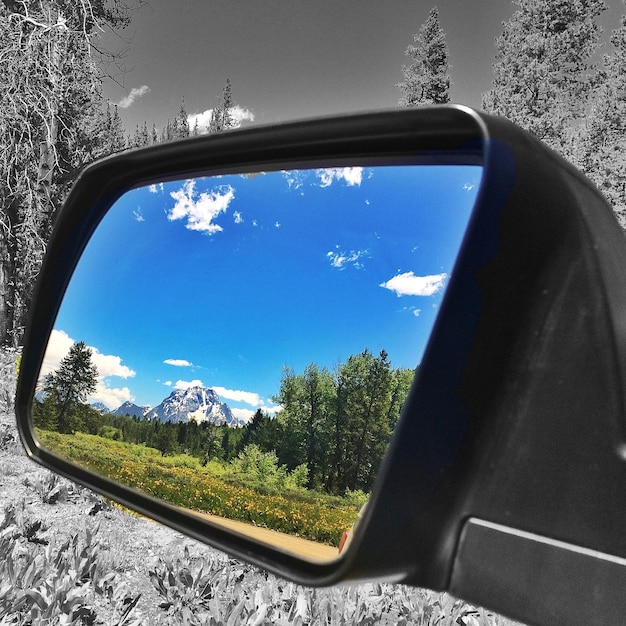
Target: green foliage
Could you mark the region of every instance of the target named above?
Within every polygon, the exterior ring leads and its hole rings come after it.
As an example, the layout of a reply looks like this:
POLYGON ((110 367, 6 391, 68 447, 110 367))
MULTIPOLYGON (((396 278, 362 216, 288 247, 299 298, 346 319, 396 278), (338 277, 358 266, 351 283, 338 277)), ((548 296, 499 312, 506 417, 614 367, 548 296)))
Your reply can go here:
POLYGON ((264 425, 262 421, 255 427, 255 436, 266 449, 275 449, 280 463, 292 469, 301 464, 306 464, 308 471, 308 488, 323 489, 330 493, 343 494, 346 489, 370 491, 385 453, 413 378, 413 371, 400 369, 393 369, 384 350, 376 357, 367 349, 360 354, 350 356, 344 364, 340 364, 335 375, 313 363, 307 366, 302 374, 296 374, 289 367, 284 370, 279 393, 274 400, 283 407, 273 424, 264 425), (256 434, 265 430, 265 439, 256 434))
POLYGON ((97 434, 98 436, 114 440, 119 441, 123 440, 123 434, 121 429, 110 426, 103 425, 98 429, 97 434))
POLYGON ((192 421, 175 423, 101 413, 77 400, 85 395, 80 371, 88 367, 84 344, 77 344, 56 372, 46 378, 46 399, 33 403, 34 424, 40 429, 68 433, 78 431, 128 443, 141 444, 159 451, 164 459, 185 453, 187 460, 179 459, 178 465, 197 467, 197 460, 206 466, 213 458, 234 462, 232 468, 251 486, 262 485, 264 489, 283 487, 290 489, 305 488, 340 495, 348 489, 370 492, 414 376, 411 370, 392 368, 385 351, 375 356, 367 349, 338 365, 335 374, 312 363, 299 375, 290 368, 284 368, 279 394, 273 399, 284 407, 277 417, 269 416, 259 409, 244 428, 236 428, 192 421), (73 351, 83 355, 82 365, 74 363, 73 351), (73 402, 61 403, 62 396, 71 396, 73 402))
POLYGON ((274 451, 268 452, 262 452, 256 444, 250 444, 240 453, 236 460, 231 463, 235 474, 242 474, 256 482, 270 486, 274 486, 283 484, 286 474, 285 467, 278 467, 278 458, 274 451))
POLYGON ((345 500, 360 510, 367 502, 369 499, 369 494, 367 494, 361 490, 357 490, 353 491, 347 488, 345 495, 345 500))
POLYGON ((62 360, 58 369, 45 377, 43 389, 46 395, 41 413, 35 415, 36 425, 50 427, 54 425, 56 430, 63 433, 70 433, 85 427, 82 417, 84 411, 82 407, 90 393, 95 391, 98 373, 96 368, 91 359, 91 349, 86 346, 84 342, 73 343, 68 353, 62 360))
POLYGON ((449 73, 448 52, 445 35, 440 25, 437 7, 431 9, 427 19, 413 39, 413 43, 408 46, 405 53, 411 60, 410 64, 403 67, 404 80, 397 85, 402 91, 403 95, 399 102, 400 106, 412 106, 434 104, 445 104, 449 102, 450 77, 449 73))
POLYGON ((198 466, 197 460, 193 460, 190 467, 174 462, 181 457, 164 457, 157 451, 138 445, 128 444, 81 433, 70 435, 38 430, 36 435, 44 445, 59 454, 89 469, 176 505, 296 535, 330 545, 337 546, 344 530, 352 525, 359 510, 339 498, 333 498, 319 494, 288 492, 281 487, 269 492, 258 487, 257 480, 245 481, 245 476, 227 479, 213 475, 207 467, 198 466))
POLYGON ((305 489, 308 483, 308 468, 306 464, 300 464, 294 468, 291 472, 288 472, 284 480, 284 486, 288 489, 305 489))

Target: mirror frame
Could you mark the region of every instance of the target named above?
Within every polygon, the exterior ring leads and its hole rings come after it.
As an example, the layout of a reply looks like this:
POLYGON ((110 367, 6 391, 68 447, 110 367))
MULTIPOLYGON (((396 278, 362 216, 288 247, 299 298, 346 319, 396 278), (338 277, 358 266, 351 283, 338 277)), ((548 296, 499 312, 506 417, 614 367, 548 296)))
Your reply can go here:
POLYGON ((20 432, 27 454, 37 462, 108 497, 191 536, 276 573, 287 571, 290 577, 306 584, 328 584, 346 577, 347 551, 336 561, 326 563, 310 562, 197 518, 174 507, 68 462, 40 445, 31 427, 30 408, 47 342, 71 276, 89 239, 108 210, 128 190, 158 182, 183 179, 188 177, 275 170, 363 165, 423 164, 482 165, 485 135, 479 117, 465 107, 452 107, 386 112, 337 118, 329 118, 231 131, 124 152, 101 160, 86 168, 77 179, 56 221, 40 277, 36 286, 25 342, 26 347, 21 363, 16 404, 20 432))
POLYGON ((30 313, 16 399, 18 422, 26 453, 39 463, 178 530, 262 568, 305 585, 327 585, 346 580, 386 580, 445 590, 523 621, 588 623, 620 624, 626 609, 626 498, 626 285, 622 276, 626 261, 625 236, 605 200, 581 174, 534 138, 507 121, 454 105, 346 116, 235 131, 122 153, 89 166, 79 177, 57 221, 30 313), (129 188, 198 174, 241 173, 253 170, 396 163, 469 163, 483 165, 482 181, 472 216, 425 353, 368 506, 348 549, 335 562, 313 563, 219 527, 64 461, 38 446, 31 427, 30 406, 49 334, 71 274, 89 237, 110 206, 129 188))

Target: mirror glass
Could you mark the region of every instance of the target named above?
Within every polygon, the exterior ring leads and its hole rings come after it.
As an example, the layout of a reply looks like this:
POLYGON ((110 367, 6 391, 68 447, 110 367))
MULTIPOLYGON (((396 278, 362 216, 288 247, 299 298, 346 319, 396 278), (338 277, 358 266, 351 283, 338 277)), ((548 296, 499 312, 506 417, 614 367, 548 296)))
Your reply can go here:
POLYGON ((335 558, 368 497, 433 325, 478 192, 482 169, 475 165, 395 165, 262 172, 205 177, 155 184, 127 191, 112 207, 92 237, 74 273, 50 338, 32 411, 36 435, 43 446, 81 466, 311 560, 335 558))

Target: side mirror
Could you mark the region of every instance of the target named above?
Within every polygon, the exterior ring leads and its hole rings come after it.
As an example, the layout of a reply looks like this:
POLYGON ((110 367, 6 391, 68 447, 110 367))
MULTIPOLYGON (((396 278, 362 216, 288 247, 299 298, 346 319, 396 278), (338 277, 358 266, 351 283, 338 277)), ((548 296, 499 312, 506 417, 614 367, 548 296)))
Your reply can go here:
POLYGON ((81 174, 59 217, 37 288, 22 359, 16 406, 23 445, 34 460, 146 515, 252 563, 303 584, 324 585, 354 579, 384 579, 443 590, 523 620, 540 623, 552 616, 572 624, 592 623, 595 615, 623 616, 626 548, 621 529, 626 520, 624 446, 625 285, 619 276, 626 262, 623 235, 605 202, 581 175, 528 135, 508 123, 457 105, 369 114, 242 130, 124 153, 92 165, 81 174), (118 417, 104 415, 88 404, 97 398, 122 407, 118 417), (278 530, 298 535, 290 544, 271 533, 278 530), (335 519, 316 534, 306 534, 326 517, 335 519))

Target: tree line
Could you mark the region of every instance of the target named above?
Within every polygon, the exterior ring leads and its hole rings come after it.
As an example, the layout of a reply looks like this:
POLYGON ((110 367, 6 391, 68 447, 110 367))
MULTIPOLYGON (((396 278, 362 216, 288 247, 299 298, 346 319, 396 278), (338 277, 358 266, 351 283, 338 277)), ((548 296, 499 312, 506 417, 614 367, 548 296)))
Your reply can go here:
MULTIPOLYGON (((111 30, 119 32, 130 25, 132 10, 145 0, 19 0, 4 0, 0 8, 0 145, 0 346, 20 347, 32 290, 55 218, 76 174, 92 160, 124 149, 177 139, 204 132, 196 125, 190 129, 184 100, 177 114, 159 129, 153 124, 138 125, 132 134, 125 133, 118 111, 103 98, 102 87, 112 62, 120 61, 102 46, 102 35, 111 30)), ((598 20, 607 8, 603 0, 512 0, 516 9, 496 40, 492 87, 483 94, 482 105, 485 111, 511 119, 556 150, 590 177, 611 203, 623 227, 626 222, 626 15, 612 32, 608 52, 600 57, 601 31, 598 20)), ((451 83, 449 53, 438 10, 434 7, 406 50, 408 62, 402 69, 400 106, 449 103, 451 83)), ((207 128, 210 133, 234 126, 231 85, 228 80, 207 128)))
POLYGON ((0 3, 0 57, 3 61, 0 76, 0 252, 0 347, 17 347, 21 344, 32 292, 54 221, 74 179, 87 164, 101 157, 127 149, 182 138, 194 133, 219 131, 233 126, 231 86, 228 80, 220 102, 215 108, 207 129, 189 128, 183 101, 177 115, 158 132, 154 124, 149 133, 147 123, 130 135, 126 134, 117 107, 106 100, 102 92, 105 80, 116 80, 108 71, 121 71, 121 56, 106 50, 102 42, 108 31, 120 33, 130 25, 132 12, 145 4, 145 0, 5 0, 0 3))
POLYGON ((331 371, 314 363, 309 364, 301 374, 288 367, 284 368, 278 393, 274 399, 283 409, 274 416, 258 410, 246 426, 239 427, 192 421, 174 423, 103 413, 86 404, 87 396, 96 389, 97 371, 91 360, 91 351, 82 341, 73 345, 57 370, 47 375, 42 385, 43 397, 32 407, 35 427, 70 434, 79 431, 129 443, 143 444, 160 450, 163 455, 185 453, 201 458, 205 463, 214 458, 230 462, 252 445, 263 452, 275 454, 279 465, 291 472, 298 467, 306 467, 308 488, 339 494, 354 490, 370 491, 382 462, 415 373, 405 368, 393 368, 384 349, 376 356, 368 350, 350 357, 331 371))
MULTIPOLYGON (((608 8, 603 0, 512 0, 516 9, 510 19, 503 23, 503 32, 496 40, 492 87, 482 95, 482 108, 486 112, 507 118, 536 136, 586 174, 599 188, 612 206, 619 222, 626 230, 626 15, 622 16, 618 27, 610 35, 611 51, 600 56, 602 30, 597 20, 608 8)), ((416 106, 448 103, 451 82, 448 47, 437 9, 433 8, 406 51, 410 61, 403 69, 403 81, 397 85, 402 91, 400 106, 416 106)))

